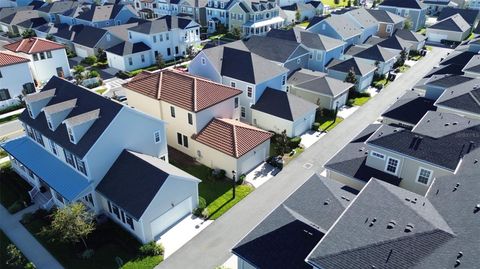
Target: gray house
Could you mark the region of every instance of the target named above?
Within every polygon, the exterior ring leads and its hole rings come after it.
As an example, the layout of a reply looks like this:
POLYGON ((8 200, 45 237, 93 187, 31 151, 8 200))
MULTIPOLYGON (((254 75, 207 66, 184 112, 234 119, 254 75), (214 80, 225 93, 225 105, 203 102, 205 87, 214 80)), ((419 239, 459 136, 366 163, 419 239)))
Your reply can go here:
POLYGON ((327 67, 327 71, 328 75, 334 78, 344 81, 350 71, 353 71, 356 76, 357 80, 356 86, 358 91, 363 91, 369 87, 373 81, 373 77, 377 67, 366 60, 359 58, 354 57, 346 60, 333 60, 327 67))
POLYGON ((466 39, 469 35, 472 29, 472 25, 471 25, 459 14, 455 14, 450 17, 446 18, 427 28, 426 35, 428 40, 432 42, 451 41, 460 42, 466 39))
POLYGON ((384 10, 406 18, 411 21, 412 25, 412 29, 410 30, 417 31, 421 29, 421 28, 425 27, 426 18, 427 6, 421 2, 417 0, 385 0, 377 7, 381 10, 384 10))

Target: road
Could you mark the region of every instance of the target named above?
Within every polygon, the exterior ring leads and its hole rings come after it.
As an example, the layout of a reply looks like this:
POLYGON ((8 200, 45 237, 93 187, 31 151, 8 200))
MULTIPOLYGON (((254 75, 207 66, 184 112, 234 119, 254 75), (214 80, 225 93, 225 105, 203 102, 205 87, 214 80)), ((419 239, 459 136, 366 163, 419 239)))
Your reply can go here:
POLYGON ((434 48, 431 52, 424 58, 359 109, 292 162, 275 177, 260 187, 222 216, 157 267, 157 268, 182 269, 194 268, 199 269, 212 269, 224 263, 231 256, 230 249, 294 191, 303 184, 310 175, 315 172, 321 172, 325 163, 365 128, 376 119, 407 90, 409 90, 438 63, 451 50, 440 48, 434 48))
POLYGON ((21 136, 23 133, 23 128, 21 122, 18 120, 15 120, 0 124, 0 139, 9 138, 15 138, 21 136))

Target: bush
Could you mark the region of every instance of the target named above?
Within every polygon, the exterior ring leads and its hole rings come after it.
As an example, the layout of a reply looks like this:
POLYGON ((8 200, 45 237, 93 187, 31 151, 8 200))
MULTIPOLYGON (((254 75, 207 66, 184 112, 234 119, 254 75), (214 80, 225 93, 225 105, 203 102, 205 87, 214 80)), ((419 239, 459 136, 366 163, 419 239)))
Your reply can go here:
POLYGON ((195 216, 202 217, 202 212, 206 207, 206 201, 203 197, 199 197, 198 207, 195 209, 193 213, 195 216))
POLYGON ((11 213, 15 213, 23 209, 24 207, 23 203, 20 201, 15 201, 13 204, 8 207, 8 211, 11 213))
POLYGON ((88 65, 92 65, 97 62, 97 57, 95 56, 89 56, 85 58, 82 62, 88 65))
POLYGON ((34 215, 31 213, 27 213, 23 215, 22 218, 21 222, 24 224, 28 224, 32 222, 34 219, 34 215))
POLYGON ((150 242, 141 246, 139 250, 141 255, 146 257, 147 256, 163 256, 164 252, 164 248, 161 244, 157 244, 157 243, 153 241, 151 242, 150 242))
POLYGON ((213 178, 217 180, 221 180, 225 178, 226 172, 225 170, 221 169, 219 170, 213 170, 212 174, 213 178))
POLYGON ((238 184, 236 185, 242 185, 246 177, 246 176, 245 174, 241 174, 239 177, 239 178, 236 183, 238 184))
POLYGON ((88 77, 91 78, 99 77, 101 75, 97 72, 99 71, 93 70, 92 69, 89 73, 88 77))
POLYGON ((201 214, 204 219, 208 219, 210 213, 208 208, 205 208, 202 212, 201 214))
POLYGON ((318 131, 319 128, 321 124, 318 122, 314 122, 312 126, 312 130, 317 131, 318 131))
POLYGON ((301 138, 297 136, 298 137, 294 137, 290 139, 290 148, 297 148, 299 145, 301 141, 301 138))

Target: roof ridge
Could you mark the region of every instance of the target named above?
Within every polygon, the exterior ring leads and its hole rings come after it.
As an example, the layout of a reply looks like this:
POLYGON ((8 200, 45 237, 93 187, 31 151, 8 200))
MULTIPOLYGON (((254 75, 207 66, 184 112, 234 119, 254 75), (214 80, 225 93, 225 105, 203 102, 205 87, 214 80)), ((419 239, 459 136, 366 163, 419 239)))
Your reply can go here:
POLYGON ((158 86, 157 89, 157 99, 160 100, 161 98, 161 92, 163 77, 163 72, 159 72, 158 86))
POLYGON ((301 222, 325 234, 326 230, 321 229, 321 227, 313 221, 312 221, 295 210, 291 208, 284 203, 281 204, 281 205, 292 217, 301 222))
MULTIPOLYGON (((236 128, 237 126, 233 124, 229 124, 230 125, 232 126, 233 136, 234 142, 233 140, 234 152, 235 157, 238 157, 238 151, 239 153, 237 139, 236 128)), ((225 124, 228 124, 227 122, 223 121, 221 121, 225 124)))
POLYGON ((193 79, 194 81, 193 98, 193 111, 197 111, 198 104, 197 103, 197 82, 198 84, 197 78, 194 77, 193 79))
MULTIPOLYGON (((40 39, 35 38, 35 41, 34 42, 28 51, 29 55, 33 49, 38 41, 40 39)), ((23 39, 26 40, 28 39, 23 39)), ((30 40, 29 38, 28 40, 30 40)))

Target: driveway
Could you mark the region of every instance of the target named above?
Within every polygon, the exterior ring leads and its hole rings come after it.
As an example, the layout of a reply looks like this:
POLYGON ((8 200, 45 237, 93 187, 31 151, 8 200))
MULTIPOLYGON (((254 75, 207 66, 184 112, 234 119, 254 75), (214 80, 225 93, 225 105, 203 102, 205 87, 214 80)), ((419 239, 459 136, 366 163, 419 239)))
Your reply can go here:
POLYGON ((9 139, 18 137, 23 135, 23 127, 20 121, 18 120, 14 120, 1 124, 0 127, 0 139, 9 139))
POLYGON ((211 269, 225 262, 231 256, 230 249, 238 242, 275 208, 308 179, 313 173, 322 171, 325 163, 358 134, 371 123, 375 121, 383 111, 407 90, 412 89, 415 83, 429 72, 431 68, 439 63, 441 58, 446 56, 448 49, 434 48, 431 52, 417 64, 364 105, 353 114, 329 132, 323 138, 300 155, 287 166, 272 180, 265 183, 261 188, 257 189, 218 219, 157 267, 158 268, 179 268, 186 269, 190 268, 211 269))
POLYGON ((275 176, 280 170, 281 169, 276 168, 265 162, 264 162, 257 167, 246 175, 245 180, 247 182, 254 186, 256 188, 260 187, 262 185, 275 176))

